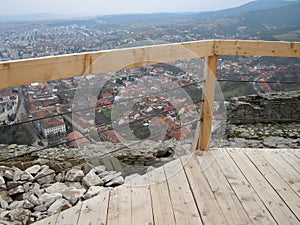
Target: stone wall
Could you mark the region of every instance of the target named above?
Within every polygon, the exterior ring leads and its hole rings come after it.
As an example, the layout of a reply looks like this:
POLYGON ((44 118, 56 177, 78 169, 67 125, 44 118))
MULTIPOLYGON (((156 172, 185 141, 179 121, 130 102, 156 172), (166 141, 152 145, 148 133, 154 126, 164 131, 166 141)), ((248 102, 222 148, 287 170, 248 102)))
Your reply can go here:
POLYGON ((295 91, 293 92, 281 92, 269 94, 265 94, 260 96, 256 95, 252 95, 233 98, 227 107, 227 112, 228 122, 231 124, 244 124, 265 123, 300 122, 300 91, 295 91))

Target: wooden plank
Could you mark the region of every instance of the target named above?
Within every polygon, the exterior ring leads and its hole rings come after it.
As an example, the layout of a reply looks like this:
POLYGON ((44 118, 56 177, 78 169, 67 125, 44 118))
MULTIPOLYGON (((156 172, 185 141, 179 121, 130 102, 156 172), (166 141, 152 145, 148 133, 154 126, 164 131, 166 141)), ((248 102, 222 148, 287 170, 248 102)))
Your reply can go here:
MULTIPOLYGON (((118 188, 115 188, 110 191, 109 205, 108 210, 107 221, 107 225, 121 225, 120 221, 119 220, 120 216, 119 215, 119 208, 118 191, 119 186, 118 188)), ((131 223, 132 222, 128 223, 131 224, 131 223)), ((131 206, 131 203, 130 204, 131 206)), ((131 218, 131 215, 130 216, 131 218)))
MULTIPOLYGON (((269 212, 264 205, 255 191, 244 176, 235 163, 229 156, 225 149, 220 150, 216 160, 228 182, 236 194, 247 213, 253 224, 259 224, 263 225, 267 224, 271 225, 273 224, 277 224, 269 212)), ((238 151, 240 150, 235 150, 238 151)))
POLYGON ((265 178, 269 181, 272 186, 281 197, 288 206, 293 212, 298 219, 300 219, 300 201, 299 197, 283 179, 274 169, 262 155, 258 154, 257 153, 256 155, 257 151, 252 151, 246 150, 245 153, 258 168, 265 178))
POLYGON ((148 176, 144 176, 138 178, 131 181, 132 206, 131 211, 132 209, 132 225, 152 225, 153 223, 153 217, 151 199, 149 180, 148 176))
POLYGON ((291 187, 300 197, 300 174, 291 166, 284 160, 280 157, 280 151, 260 151, 258 152, 264 156, 264 157, 280 175, 291 187))
POLYGON ((215 54, 220 55, 228 55, 251 56, 266 56, 287 57, 300 57, 300 42, 278 42, 266 41, 232 40, 215 40, 215 54))
POLYGON ((165 174, 168 179, 167 181, 173 210, 176 222, 177 225, 201 225, 202 223, 196 204, 191 191, 181 163, 180 159, 171 162, 165 165, 164 166, 165 174))
POLYGON ((110 192, 109 206, 108 210, 107 221, 107 225, 130 225, 132 224, 131 213, 132 215, 131 206, 131 190, 130 186, 126 185, 125 185, 112 189, 110 192))
POLYGON ((57 214, 59 213, 55 214, 51 216, 36 222, 31 225, 55 225, 59 214, 57 214))
MULTIPOLYGON (((299 174, 300 172, 300 159, 294 154, 292 153, 296 151, 286 149, 282 152, 281 157, 291 165, 289 166, 292 166, 299 174)), ((298 149, 297 151, 299 151, 298 149)))
POLYGON ((103 190, 99 195, 83 202, 79 219, 77 224, 80 225, 87 225, 85 224, 92 225, 104 225, 106 224, 109 195, 109 190, 103 190))
POLYGON ((0 80, 1 78, 0 89, 4 88, 45 81, 67 78, 89 74, 104 73, 117 70, 133 68, 160 63, 164 63, 179 60, 185 60, 193 58, 197 58, 211 55, 214 42, 211 40, 204 41, 190 42, 186 43, 161 45, 112 50, 100 51, 67 55, 30 59, 5 62, 0 63, 0 80))
POLYGON ((191 187, 192 192, 201 215, 202 220, 204 224, 228 224, 223 213, 220 208, 216 199, 212 191, 204 174, 201 170, 199 165, 199 161, 197 161, 196 156, 191 157, 183 157, 181 158, 184 169, 188 180, 191 187))
POLYGON ((290 149, 289 151, 295 155, 299 160, 300 158, 300 153, 299 149, 293 150, 290 149))
POLYGON ((230 155, 242 172, 256 192, 259 196, 261 200, 272 215, 278 224, 298 224, 299 222, 295 216, 285 204, 284 202, 277 193, 268 182, 261 174, 256 167, 242 151, 229 151, 230 155))
POLYGON ((82 203, 81 201, 77 203, 77 205, 71 208, 66 210, 59 213, 56 223, 56 225, 73 225, 77 224, 81 209, 82 203))
MULTIPOLYGON (((235 193, 232 189, 230 185, 227 181, 221 169, 216 162, 215 159, 208 168, 204 172, 205 175, 219 204, 223 212, 225 217, 229 224, 252 224, 249 217, 235 193)), ((219 154, 215 152, 211 153, 212 154, 219 154)))
POLYGON ((172 210, 172 206, 169 194, 168 187, 166 180, 166 178, 163 167, 160 167, 148 173, 149 179, 151 184, 150 189, 152 204, 154 223, 156 225, 171 225, 176 224, 175 222, 175 218, 172 210))
POLYGON ((200 146, 196 147, 197 151, 199 149, 204 150, 202 151, 208 150, 210 142, 211 136, 212 124, 214 105, 215 89, 216 83, 217 67, 218 61, 218 57, 219 56, 216 55, 212 56, 206 57, 205 63, 204 80, 204 85, 202 94, 203 102, 201 115, 201 119, 200 136, 200 146))

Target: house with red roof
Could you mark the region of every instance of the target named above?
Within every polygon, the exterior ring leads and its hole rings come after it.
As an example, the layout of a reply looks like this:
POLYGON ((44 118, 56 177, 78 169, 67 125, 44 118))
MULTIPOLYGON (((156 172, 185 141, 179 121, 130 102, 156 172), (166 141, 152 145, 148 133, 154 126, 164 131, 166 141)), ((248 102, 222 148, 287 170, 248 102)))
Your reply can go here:
POLYGON ((48 118, 41 120, 40 125, 41 132, 46 139, 49 135, 54 135, 65 134, 66 132, 66 126, 64 121, 62 117, 61 116, 57 116, 57 117, 48 118))
POLYGON ((79 148, 83 147, 90 144, 90 141, 86 138, 79 132, 78 131, 74 131, 72 132, 68 135, 69 139, 71 142, 71 146, 79 148))

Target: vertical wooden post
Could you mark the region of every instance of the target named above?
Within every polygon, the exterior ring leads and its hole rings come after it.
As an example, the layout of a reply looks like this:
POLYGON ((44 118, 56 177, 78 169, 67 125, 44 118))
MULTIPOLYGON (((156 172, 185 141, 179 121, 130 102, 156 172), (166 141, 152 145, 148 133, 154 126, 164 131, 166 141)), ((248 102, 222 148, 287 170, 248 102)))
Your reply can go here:
POLYGON ((193 150, 200 150, 204 151, 208 150, 211 138, 212 124, 214 105, 215 90, 217 70, 218 58, 217 54, 212 56, 206 57, 205 62, 204 80, 204 84, 202 94, 202 98, 203 102, 200 111, 199 115, 199 119, 196 132, 193 146, 193 150))

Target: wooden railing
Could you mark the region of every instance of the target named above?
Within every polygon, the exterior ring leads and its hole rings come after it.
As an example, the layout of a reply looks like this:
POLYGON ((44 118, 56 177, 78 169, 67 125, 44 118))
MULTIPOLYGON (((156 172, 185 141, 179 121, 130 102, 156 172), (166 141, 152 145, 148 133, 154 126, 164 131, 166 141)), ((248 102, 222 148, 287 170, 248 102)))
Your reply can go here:
POLYGON ((193 150, 208 150, 211 136, 213 105, 214 100, 218 59, 219 55, 246 56, 266 56, 289 57, 300 57, 300 42, 279 42, 257 41, 227 40, 205 40, 193 42, 152 46, 110 50, 57 56, 4 62, 0 63, 0 89, 4 88, 45 81, 61 79, 90 74, 102 73, 124 69, 134 68, 161 63, 165 63, 180 60, 187 60, 193 58, 205 57, 206 63, 204 76, 203 103, 201 111, 199 115, 199 120, 194 141, 193 150))

